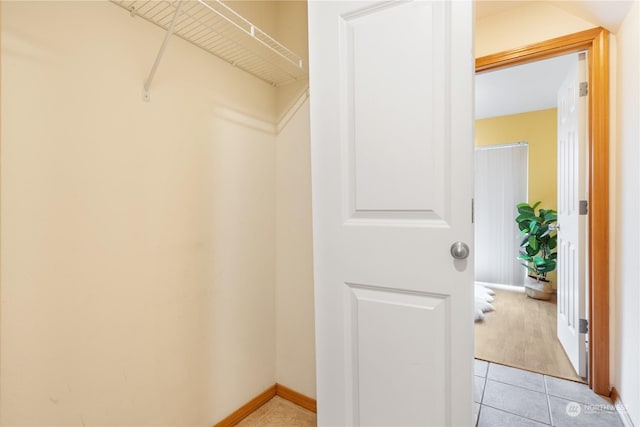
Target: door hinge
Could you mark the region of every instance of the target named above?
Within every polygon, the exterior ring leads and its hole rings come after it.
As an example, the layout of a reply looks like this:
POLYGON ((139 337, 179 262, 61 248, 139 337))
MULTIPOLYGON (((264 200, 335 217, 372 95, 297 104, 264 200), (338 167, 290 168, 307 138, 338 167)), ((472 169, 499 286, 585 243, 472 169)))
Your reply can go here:
POLYGON ((580 200, 579 203, 579 215, 587 215, 588 213, 588 201, 586 200, 580 200))
POLYGON ((579 333, 583 334, 587 334, 588 332, 588 320, 586 319, 579 319, 579 333))
POLYGON ((588 94, 588 82, 584 81, 586 82, 580 82, 579 87, 579 96, 582 97, 587 96, 588 94))

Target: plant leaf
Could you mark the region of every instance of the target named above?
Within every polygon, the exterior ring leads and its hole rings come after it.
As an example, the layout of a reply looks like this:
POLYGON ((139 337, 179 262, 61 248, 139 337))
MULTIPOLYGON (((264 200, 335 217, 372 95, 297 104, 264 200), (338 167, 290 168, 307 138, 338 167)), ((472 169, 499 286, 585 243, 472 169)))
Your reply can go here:
POLYGON ((524 202, 517 204, 516 207, 519 211, 522 210, 530 212, 533 212, 533 208, 527 203, 525 202, 524 202))
POLYGON ((526 221, 537 220, 537 217, 534 215, 530 213, 525 212, 516 217, 515 221, 519 223, 526 221))
POLYGON ((541 238, 545 237, 551 233, 551 231, 548 224, 542 224, 539 229, 538 232, 539 238, 541 238))
POLYGON ((537 237, 540 232, 539 231, 540 226, 538 223, 534 222, 533 221, 530 225, 530 229, 529 230, 531 234, 536 236, 537 237))

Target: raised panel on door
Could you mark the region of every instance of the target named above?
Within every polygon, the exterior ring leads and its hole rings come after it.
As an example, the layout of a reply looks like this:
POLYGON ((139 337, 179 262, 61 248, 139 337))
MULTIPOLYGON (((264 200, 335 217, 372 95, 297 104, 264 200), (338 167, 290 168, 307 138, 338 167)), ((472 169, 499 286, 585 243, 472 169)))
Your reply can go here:
POLYGON ((355 217, 400 218, 420 218, 441 219, 446 216, 446 162, 441 161, 449 155, 442 105, 446 102, 444 91, 447 78, 445 71, 447 63, 443 46, 439 43, 444 37, 444 6, 437 4, 416 2, 361 10, 342 17, 341 43, 344 53, 341 80, 345 136, 349 158, 348 206, 355 217))
POLYGON ((420 419, 422 425, 444 425, 450 419, 447 415, 447 374, 450 363, 446 332, 450 312, 447 297, 425 293, 409 292, 352 284, 347 284, 350 291, 347 319, 351 332, 348 336, 347 345, 352 353, 352 365, 353 419, 355 425, 413 425, 420 419), (431 328, 415 327, 422 324, 431 324, 431 328), (441 367, 435 374, 431 368, 435 366, 441 367))

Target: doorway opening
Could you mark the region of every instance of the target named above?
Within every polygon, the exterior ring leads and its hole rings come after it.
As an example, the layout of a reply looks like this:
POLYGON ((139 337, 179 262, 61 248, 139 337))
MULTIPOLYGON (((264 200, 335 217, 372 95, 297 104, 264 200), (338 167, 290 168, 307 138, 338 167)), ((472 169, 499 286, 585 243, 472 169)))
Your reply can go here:
POLYGON ((587 285, 586 302, 589 323, 586 335, 588 354, 588 384, 597 394, 609 396, 609 308, 609 278, 608 263, 609 241, 608 226, 609 222, 608 199, 609 171, 608 144, 609 126, 608 95, 609 91, 608 82, 609 65, 608 50, 608 32, 601 27, 589 30, 504 52, 476 59, 476 72, 496 70, 571 53, 583 51, 587 52, 588 62, 588 150, 588 207, 589 213, 587 222, 588 248, 586 281, 587 285))
POLYGON ((476 75, 475 226, 475 261, 476 301, 490 311, 484 314, 476 312, 475 343, 475 358, 583 383, 587 377, 585 334, 579 331, 580 318, 586 321, 586 216, 570 215, 586 199, 587 121, 587 91, 579 92, 580 82, 586 81, 586 52, 568 54, 476 75))

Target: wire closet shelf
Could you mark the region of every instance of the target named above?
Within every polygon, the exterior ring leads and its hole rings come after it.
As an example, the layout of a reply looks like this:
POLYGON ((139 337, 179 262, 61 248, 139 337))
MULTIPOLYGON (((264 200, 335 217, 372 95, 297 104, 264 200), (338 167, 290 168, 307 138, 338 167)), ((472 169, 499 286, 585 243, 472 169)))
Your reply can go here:
POLYGON ((138 16, 168 31, 169 36, 173 33, 179 37, 274 86, 279 86, 307 77, 303 61, 300 57, 250 22, 220 0, 110 0, 114 3, 129 11, 132 16, 138 16))

